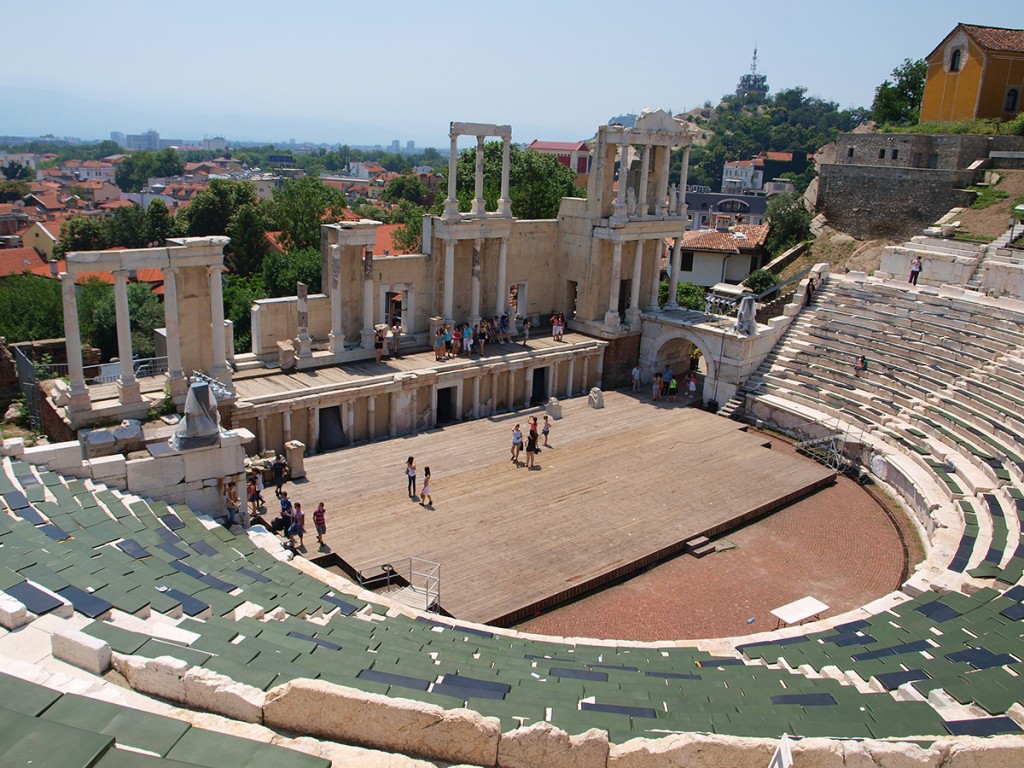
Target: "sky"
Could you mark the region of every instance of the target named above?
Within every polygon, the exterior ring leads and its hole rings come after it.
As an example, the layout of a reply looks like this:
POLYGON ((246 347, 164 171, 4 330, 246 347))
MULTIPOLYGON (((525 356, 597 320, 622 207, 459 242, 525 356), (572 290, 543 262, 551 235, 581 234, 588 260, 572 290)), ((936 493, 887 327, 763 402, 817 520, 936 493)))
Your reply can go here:
POLYGON ((53 135, 97 139, 154 129, 164 138, 194 139, 221 135, 232 140, 303 141, 368 145, 413 141, 419 146, 446 147, 449 121, 512 124, 514 141, 587 139, 613 116, 657 107, 680 113, 734 90, 739 76, 748 71, 756 44, 758 72, 766 74, 771 91, 798 86, 844 107, 870 106, 875 88, 906 58, 924 58, 958 22, 1005 27, 1024 27, 1020 0, 986 0, 978 6, 950 0, 859 0, 845 3, 790 0, 675 1, 527 0, 499 4, 485 0, 391 0, 387 2, 336 0, 179 0, 175 2, 42 0, 27 4, 0 0, 0 7, 19 8, 18 34, 4 34, 4 76, 0 78, 0 135, 53 135))

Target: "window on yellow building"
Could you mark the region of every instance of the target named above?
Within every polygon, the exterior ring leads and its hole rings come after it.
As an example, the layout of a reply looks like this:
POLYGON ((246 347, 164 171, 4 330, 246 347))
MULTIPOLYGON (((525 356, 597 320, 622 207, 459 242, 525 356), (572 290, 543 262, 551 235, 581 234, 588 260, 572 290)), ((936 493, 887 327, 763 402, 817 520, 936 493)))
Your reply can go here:
POLYGON ((1019 92, 1016 88, 1012 88, 1007 91, 1003 112, 1014 113, 1017 111, 1019 98, 1019 92))
POLYGON ((962 53, 960 49, 957 49, 952 52, 949 69, 950 72, 956 72, 960 71, 961 63, 961 57, 962 53))

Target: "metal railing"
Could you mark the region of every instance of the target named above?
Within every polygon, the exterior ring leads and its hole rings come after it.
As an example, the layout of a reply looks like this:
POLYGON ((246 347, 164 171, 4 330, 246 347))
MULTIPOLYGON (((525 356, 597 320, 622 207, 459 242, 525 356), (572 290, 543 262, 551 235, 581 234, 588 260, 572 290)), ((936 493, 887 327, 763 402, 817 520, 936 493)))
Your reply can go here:
POLYGON ((440 608, 441 567, 439 563, 412 557, 380 565, 381 575, 365 580, 362 586, 371 587, 386 594, 402 592, 407 597, 402 602, 429 612, 438 612, 440 608))
MULTIPOLYGON (((151 377, 166 373, 168 369, 167 356, 162 357, 138 358, 132 360, 133 372, 136 379, 151 377)), ((120 375, 118 362, 111 362, 101 365, 99 374, 87 380, 92 384, 103 384, 116 382, 120 375)))

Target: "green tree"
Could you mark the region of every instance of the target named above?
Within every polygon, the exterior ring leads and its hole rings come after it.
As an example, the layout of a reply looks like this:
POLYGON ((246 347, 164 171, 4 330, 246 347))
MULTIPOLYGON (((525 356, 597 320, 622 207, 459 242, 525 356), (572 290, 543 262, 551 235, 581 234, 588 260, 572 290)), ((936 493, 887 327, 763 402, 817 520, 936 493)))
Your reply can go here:
POLYGON ((275 252, 268 253, 263 261, 262 278, 269 297, 275 298, 295 295, 297 281, 307 284, 310 294, 321 292, 321 253, 318 247, 296 250, 283 254, 275 252))
POLYGON ((184 169, 184 165, 178 152, 171 148, 167 148, 156 153, 153 159, 153 175, 161 178, 172 177, 181 175, 184 169))
POLYGON ((398 223, 402 225, 393 232, 392 239, 397 247, 409 253, 422 253, 423 217, 426 211, 423 207, 403 201, 392 210, 392 223, 398 223))
POLYGON ((131 329, 132 333, 132 346, 133 354, 139 357, 152 357, 155 353, 154 329, 164 326, 164 308, 158 297, 153 292, 150 284, 142 282, 134 282, 128 284, 128 299, 131 329))
POLYGON ((743 282, 744 285, 756 294, 761 294, 778 284, 779 280, 778 276, 767 270, 761 268, 750 273, 743 282))
POLYGON ((251 182, 220 179, 213 179, 207 188, 199 192, 179 215, 184 221, 184 228, 189 236, 204 236, 225 235, 232 217, 239 208, 248 203, 255 203, 257 199, 255 187, 251 182))
POLYGON ((111 247, 139 248, 146 247, 150 242, 148 222, 146 212, 137 206, 133 205, 115 209, 112 215, 106 222, 108 233, 107 240, 111 247))
MULTIPOLYGON (((530 150, 522 150, 514 145, 510 149, 509 194, 513 216, 525 219, 548 219, 556 217, 562 196, 582 196, 586 193, 575 186, 575 174, 553 156, 530 150)), ((503 142, 487 142, 484 149, 484 197, 488 211, 496 209, 500 191, 503 142)), ((475 191, 475 147, 460 152, 457 164, 456 189, 462 212, 470 210, 475 191)), ((435 202, 435 209, 440 209, 443 204, 440 195, 435 202)), ((447 171, 445 171, 441 189, 447 188, 447 171)))
POLYGON ((30 180, 33 176, 31 168, 19 162, 11 161, 3 169, 3 175, 6 180, 30 180))
POLYGON ((908 58, 891 72, 891 79, 887 79, 876 88, 871 110, 876 122, 900 125, 912 125, 918 122, 927 71, 927 63, 922 59, 912 60, 908 58))
POLYGON ((60 281, 29 274, 16 274, 0 278, 0 334, 10 342, 15 342, 59 337, 63 336, 63 316, 60 281))
MULTIPOLYGON (((688 282, 681 282, 677 285, 676 302, 680 307, 703 311, 705 307, 705 289, 688 282)), ((663 306, 667 302, 670 284, 666 281, 662 281, 659 285, 659 305, 663 306)))
POLYGON ((20 180, 0 180, 0 202, 13 202, 21 199, 28 195, 30 191, 27 182, 20 180))
POLYGON ((768 203, 766 218, 771 227, 766 242, 766 247, 773 256, 777 255, 796 244, 808 238, 812 214, 803 206, 801 197, 793 193, 785 193, 774 196, 768 203))
POLYGON ((113 286, 96 278, 90 278, 79 285, 77 291, 77 305, 82 339, 100 350, 102 360, 107 360, 117 355, 116 320, 114 305, 113 286))
POLYGON ((126 156, 118 166, 115 172, 115 183, 124 191, 140 191, 146 184, 149 178, 154 177, 166 178, 180 175, 183 171, 184 167, 181 157, 176 150, 169 148, 159 151, 142 151, 134 152, 126 156))
POLYGON ((151 201, 145 213, 147 221, 147 237, 148 241, 160 246, 164 245, 167 238, 174 236, 176 229, 174 217, 162 199, 156 198, 151 201))
POLYGON ((247 277, 229 272, 225 277, 223 292, 226 318, 232 321, 234 330, 234 345, 236 353, 243 353, 251 351, 251 307, 258 300, 268 297, 262 274, 255 274, 247 277))
POLYGON ((109 243, 107 226, 102 218, 95 216, 76 216, 62 223, 59 240, 54 249, 54 258, 59 259, 69 252, 84 250, 102 250, 108 247, 109 243))
POLYGON ((290 251, 297 251, 313 248, 319 250, 321 241, 320 228, 325 218, 338 217, 347 206, 344 194, 314 177, 305 177, 297 180, 286 180, 280 189, 275 190, 272 201, 272 220, 282 235, 282 240, 290 251))
POLYGON ((407 201, 416 205, 429 205, 432 201, 432 195, 425 185, 416 176, 404 175, 395 178, 388 182, 383 193, 383 199, 392 202, 407 201))
POLYGON ((246 277, 260 271, 264 257, 268 249, 268 242, 266 236, 268 229, 268 221, 263 204, 257 201, 244 204, 237 209, 229 222, 226 233, 231 239, 226 256, 227 263, 232 272, 246 277))

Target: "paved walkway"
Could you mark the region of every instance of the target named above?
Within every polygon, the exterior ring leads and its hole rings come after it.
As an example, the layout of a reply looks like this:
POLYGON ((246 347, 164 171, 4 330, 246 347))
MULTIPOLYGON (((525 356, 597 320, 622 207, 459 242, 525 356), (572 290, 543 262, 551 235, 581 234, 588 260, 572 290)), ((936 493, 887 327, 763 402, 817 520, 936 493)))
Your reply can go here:
MULTIPOLYGON (((825 617, 852 609, 897 588, 903 563, 902 546, 885 512, 862 488, 842 476, 835 484, 724 537, 737 547, 699 560, 684 554, 629 580, 517 625, 517 629, 545 634, 649 641, 729 636, 761 632, 776 627, 769 610, 808 595, 819 598, 832 607, 825 617)), ((773 450, 792 451, 784 442, 776 440, 773 450)))

